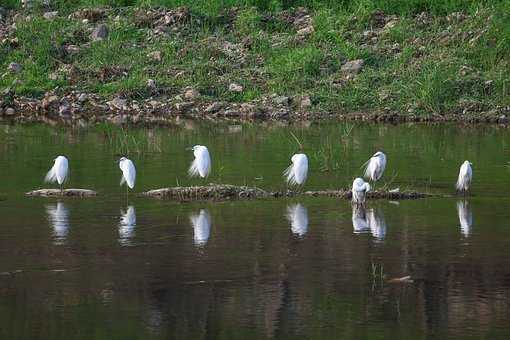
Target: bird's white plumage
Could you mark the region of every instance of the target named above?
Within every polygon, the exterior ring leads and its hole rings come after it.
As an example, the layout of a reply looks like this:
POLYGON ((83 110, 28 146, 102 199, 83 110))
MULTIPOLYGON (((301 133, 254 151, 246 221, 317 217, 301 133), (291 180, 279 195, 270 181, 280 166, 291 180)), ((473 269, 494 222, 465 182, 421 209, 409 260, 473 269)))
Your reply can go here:
POLYGON ((461 234, 465 237, 466 237, 470 236, 471 232, 471 228, 473 221, 472 212, 469 203, 466 201, 458 201, 456 205, 457 207, 457 211, 461 230, 461 234))
POLYGON ((306 155, 302 153, 298 154, 294 154, 291 158, 292 163, 283 173, 286 180, 289 185, 303 185, 307 179, 308 167, 308 159, 306 155))
POLYGON ((466 160, 461 166, 459 172, 458 179, 456 185, 456 189, 463 192, 468 191, 471 185, 472 179, 472 163, 466 160))
POLYGON ((209 152, 206 146, 199 145, 195 145, 192 149, 195 157, 191 164, 189 168, 188 173, 190 177, 196 177, 200 176, 202 178, 206 178, 210 174, 211 168, 211 160, 209 152))
POLYGON ((133 189, 135 185, 136 175, 136 171, 135 167, 133 163, 130 159, 123 157, 119 160, 119 167, 122 172, 122 175, 120 185, 123 185, 125 182, 129 188, 133 189))
POLYGON ((362 204, 364 203, 366 199, 366 195, 370 190, 370 185, 361 178, 357 178, 353 181, 352 190, 352 202, 356 204, 362 204))
POLYGON ((211 220, 209 212, 205 209, 201 209, 199 214, 191 214, 190 219, 194 232, 194 243, 198 246, 202 246, 206 244, 209 238, 210 234, 211 224, 211 220))
POLYGON ((64 156, 59 156, 54 160, 54 164, 48 172, 45 177, 45 182, 52 183, 57 182, 60 186, 66 181, 68 174, 68 159, 64 156))
POLYGON ((292 233, 301 237, 307 233, 308 227, 308 213, 306 208, 302 205, 298 203, 298 204, 291 205, 287 207, 287 214, 286 216, 291 225, 291 229, 292 233))
POLYGON ((364 174, 365 178, 371 181, 378 181, 382 176, 384 172, 386 165, 386 155, 382 152, 379 151, 374 154, 366 163, 364 174))

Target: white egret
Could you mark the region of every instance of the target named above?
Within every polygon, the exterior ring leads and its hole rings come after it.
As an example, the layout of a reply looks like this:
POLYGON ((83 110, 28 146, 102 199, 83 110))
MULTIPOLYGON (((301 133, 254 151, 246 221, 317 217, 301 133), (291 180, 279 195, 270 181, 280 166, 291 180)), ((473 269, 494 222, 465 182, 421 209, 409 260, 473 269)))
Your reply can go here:
POLYGON ((386 165, 387 161, 386 160, 386 155, 382 152, 378 150, 364 165, 365 167, 364 176, 367 180, 375 182, 379 180, 383 175, 386 165))
POLYGON ((352 202, 355 204, 364 204, 366 199, 367 194, 370 190, 370 185, 367 181, 366 183, 362 178, 357 178, 353 181, 352 190, 352 202))
POLYGON ((472 163, 466 160, 461 166, 459 172, 458 179, 456 185, 456 187, 457 191, 462 192, 464 193, 468 191, 471 185, 472 179, 472 163))
POLYGON ((199 214, 192 214, 190 217, 190 221, 192 225, 194 232, 194 242, 196 246, 204 246, 207 242, 209 238, 210 234, 211 224, 211 220, 209 212, 205 209, 201 209, 199 214))
POLYGON ((370 232, 370 228, 366 217, 366 211, 364 207, 360 205, 353 205, 352 208, 352 221, 354 233, 366 233, 370 232))
POLYGON ((285 170, 283 174, 286 179, 286 182, 290 185, 298 185, 300 186, 304 184, 307 178, 308 168, 308 159, 306 155, 302 153, 294 154, 291 158, 292 164, 285 170))
POLYGON ((69 211, 62 202, 57 202, 56 205, 47 205, 46 210, 48 215, 48 219, 52 226, 54 239, 54 244, 63 244, 67 236, 69 227, 69 220, 68 222, 69 215, 69 211))
POLYGON ((286 216, 288 220, 291 224, 291 229, 292 233, 302 238, 307 233, 308 227, 308 213, 306 208, 299 203, 297 204, 291 205, 287 207, 287 212, 286 216))
POLYGON ((192 149, 195 157, 191 164, 189 168, 188 173, 190 177, 197 177, 206 178, 210 174, 211 168, 211 160, 209 152, 207 146, 198 145, 192 146, 192 149))
POLYGON ((45 182, 52 183, 57 182, 60 186, 61 192, 63 192, 63 183, 67 180, 68 176, 68 160, 65 156, 61 156, 61 155, 54 159, 54 164, 48 172, 45 177, 45 182))
POLYGON ((128 188, 133 189, 135 185, 136 175, 136 170, 134 165, 132 161, 126 157, 122 157, 119 161, 119 167, 122 172, 122 175, 120 185, 126 184, 128 188))
POLYGON ((471 228, 473 221, 472 213, 471 208, 469 202, 462 200, 463 201, 458 201, 456 205, 458 214, 459 222, 461 229, 461 234, 465 237, 469 237, 471 233, 471 228))
POLYGON ((385 238, 387 226, 385 221, 384 216, 380 210, 373 209, 369 209, 366 214, 368 225, 371 231, 373 237, 379 240, 381 240, 385 238))
POLYGON ((136 214, 134 206, 128 206, 126 212, 121 210, 121 214, 120 221, 118 229, 119 237, 119 243, 123 245, 130 245, 130 240, 134 235, 134 229, 136 225, 136 214))

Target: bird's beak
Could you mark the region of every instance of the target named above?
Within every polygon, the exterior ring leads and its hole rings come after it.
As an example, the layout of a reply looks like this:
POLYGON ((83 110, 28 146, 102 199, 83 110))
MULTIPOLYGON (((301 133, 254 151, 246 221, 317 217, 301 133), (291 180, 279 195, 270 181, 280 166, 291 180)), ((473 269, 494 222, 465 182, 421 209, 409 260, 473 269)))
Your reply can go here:
POLYGON ((185 150, 189 151, 193 150, 193 147, 189 147, 185 148, 185 150))

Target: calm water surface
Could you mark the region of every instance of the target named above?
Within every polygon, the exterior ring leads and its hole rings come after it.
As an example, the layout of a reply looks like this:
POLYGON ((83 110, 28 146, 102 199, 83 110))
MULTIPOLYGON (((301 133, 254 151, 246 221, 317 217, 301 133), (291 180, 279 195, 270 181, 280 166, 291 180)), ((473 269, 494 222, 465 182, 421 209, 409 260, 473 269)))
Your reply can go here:
POLYGON ((0 125, 0 339, 233 339, 448 338, 506 338, 510 337, 510 202, 507 192, 509 187, 510 131, 491 126, 360 125, 329 123, 285 127, 272 124, 238 125, 214 125, 187 122, 168 128, 122 130, 109 126, 77 129, 42 126, 0 125), (281 173, 298 147, 289 130, 300 139, 310 159, 310 176, 306 189, 346 188, 367 158, 380 148, 388 155, 388 165, 384 179, 390 186, 430 192, 452 193, 459 165, 467 158, 474 163, 473 196, 466 200, 453 197, 400 202, 370 201, 365 211, 353 211, 349 202, 326 198, 304 198, 252 201, 175 203, 125 195, 119 187, 118 155, 127 152, 138 168, 136 192, 166 186, 202 184, 206 181, 187 178, 186 171, 192 156, 186 148, 194 144, 208 145, 213 159, 213 172, 208 182, 255 185, 270 190, 284 189, 281 173), (72 172, 68 186, 96 189, 101 195, 88 199, 61 199, 25 198, 22 193, 43 186, 42 179, 57 154, 68 155, 72 172), (411 275, 413 283, 391 283, 391 279, 411 275))

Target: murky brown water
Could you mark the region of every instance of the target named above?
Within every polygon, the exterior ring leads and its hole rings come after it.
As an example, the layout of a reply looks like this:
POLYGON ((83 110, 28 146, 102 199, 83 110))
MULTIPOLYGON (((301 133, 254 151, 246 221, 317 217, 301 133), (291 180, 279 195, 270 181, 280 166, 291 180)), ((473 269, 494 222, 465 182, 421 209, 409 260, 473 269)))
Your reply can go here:
POLYGON ((108 127, 75 130, 37 126, 1 126, 0 135, 0 339, 109 339, 218 338, 222 339, 299 338, 335 339, 344 338, 464 338, 468 337, 507 338, 510 334, 510 242, 508 184, 509 132, 492 127, 354 125, 331 123, 291 129, 303 142, 310 159, 309 189, 344 187, 361 172, 359 167, 376 149, 383 148, 389 157, 385 179, 391 186, 451 194, 460 162, 467 158, 474 163, 475 182, 472 196, 466 200, 453 197, 400 202, 370 201, 365 211, 353 211, 349 202, 326 198, 308 198, 215 203, 201 202, 182 204, 129 196, 128 202, 119 185, 120 172, 114 159, 128 150, 138 169, 137 191, 179 184, 202 184, 200 180, 187 179, 186 170, 192 156, 184 148, 197 143, 208 145, 213 158, 212 182, 255 185, 268 189, 283 189, 281 174, 296 146, 286 127, 207 125, 193 123, 168 129, 135 129, 124 132, 108 127), (42 180, 56 153, 69 156, 71 169, 70 186, 97 189, 100 194, 97 198, 61 200, 23 197, 24 192, 42 186, 42 180), (393 283, 389 280, 410 275, 413 282, 393 283))

